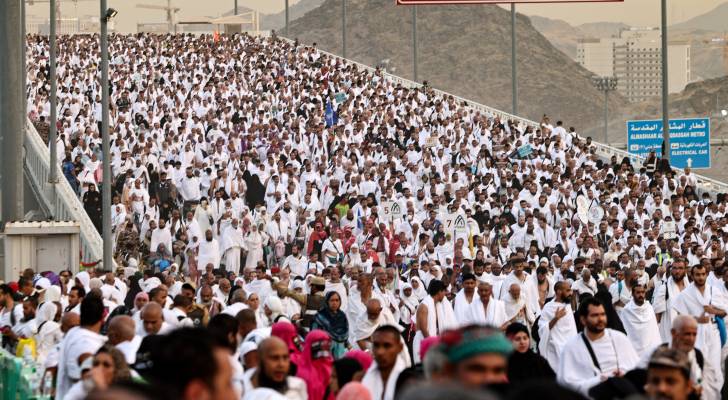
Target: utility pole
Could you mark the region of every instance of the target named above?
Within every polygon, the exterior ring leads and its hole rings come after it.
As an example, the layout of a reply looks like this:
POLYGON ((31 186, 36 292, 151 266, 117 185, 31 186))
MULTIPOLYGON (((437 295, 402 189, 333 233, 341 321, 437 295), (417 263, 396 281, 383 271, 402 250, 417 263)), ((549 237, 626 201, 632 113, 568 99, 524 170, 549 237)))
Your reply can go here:
POLYGON ((24 21, 21 0, 5 0, 0 2, 0 66, 0 129, 2 140, 1 152, 2 182, 2 207, 1 214, 3 224, 0 228, 4 228, 5 223, 22 219, 24 214, 23 177, 23 145, 25 121, 24 108, 25 97, 24 90, 25 70, 23 72, 24 42, 22 34, 24 21))
POLYGON ((102 227, 103 249, 103 269, 106 271, 112 271, 112 246, 111 223, 111 191, 112 181, 109 125, 109 64, 108 41, 108 23, 111 16, 107 8, 107 0, 100 0, 100 34, 101 68, 101 86, 102 118, 101 122, 102 152, 103 157, 102 164, 103 179, 102 188, 102 227))
POLYGON ((234 0, 234 15, 238 15, 238 0, 234 0))
POLYGON ((285 33, 286 37, 289 37, 289 0, 285 0, 285 33))
POLYGON ((662 114, 663 136, 663 147, 662 158, 670 161, 670 149, 669 126, 669 114, 668 103, 669 99, 668 74, 668 46, 667 23, 667 11, 666 0, 661 0, 661 27, 662 61, 662 114))
POLYGON ((610 91, 616 91, 618 84, 618 79, 615 77, 597 77, 592 81, 598 90, 604 92, 604 143, 608 145, 609 144, 608 133, 608 95, 610 91))
POLYGON ((417 5, 412 5, 412 27, 413 62, 413 71, 414 81, 418 83, 418 56, 417 33, 417 5))
POLYGON ((511 3, 511 45, 512 67, 512 114, 515 115, 518 113, 518 103, 517 80, 517 65, 516 42, 516 7, 515 3, 511 3))
MULTIPOLYGON (((57 88, 56 65, 57 56, 56 51, 56 30, 57 26, 56 4, 57 0, 50 0, 50 14, 49 53, 49 69, 50 91, 50 118, 49 125, 50 167, 49 183, 53 185, 58 183, 58 173, 57 148, 56 144, 57 140, 57 88)), ((53 214, 55 215, 55 199, 53 214)), ((54 197, 55 195, 55 185, 54 187, 54 197)))
POLYGON ((343 58, 347 58, 347 21, 346 17, 347 11, 347 0, 342 0, 342 40, 343 54, 343 58))

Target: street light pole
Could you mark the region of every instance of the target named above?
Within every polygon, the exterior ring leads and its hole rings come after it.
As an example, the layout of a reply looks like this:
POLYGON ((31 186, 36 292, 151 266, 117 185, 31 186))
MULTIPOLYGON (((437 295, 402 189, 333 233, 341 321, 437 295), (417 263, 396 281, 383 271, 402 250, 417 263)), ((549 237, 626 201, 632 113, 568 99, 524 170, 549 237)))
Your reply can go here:
MULTIPOLYGON (((49 183, 54 184, 58 182, 58 177, 57 172, 58 168, 57 153, 57 88, 56 65, 56 1, 58 0, 50 0, 50 13, 49 54, 49 69, 50 91, 50 108, 49 135, 50 157, 50 168, 49 183)), ((53 210, 54 215, 55 217, 55 210, 53 210)))
MULTIPOLYGON (((25 71, 22 70, 24 54, 22 4, 20 0, 5 0, 0 2, 0 53, 2 57, 0 61, 0 129, 2 141, 1 151, 2 198, 1 217, 3 223, 21 220, 24 214, 23 148, 24 132, 26 117, 23 110, 25 101, 24 84, 25 71)), ((0 229, 5 229, 3 224, 0 229)))
POLYGON ((285 32, 287 38, 289 35, 289 0, 285 0, 285 32))
POLYGON ((417 33, 417 5, 412 5, 412 24, 413 28, 412 30, 413 52, 413 71, 414 81, 418 83, 418 56, 417 33))
POLYGON ((238 15, 238 0, 234 0, 234 15, 238 15))
POLYGON ((615 77, 596 77, 592 80, 594 84, 598 90, 604 92, 604 143, 608 145, 609 144, 608 133, 608 95, 610 91, 616 91, 618 84, 618 79, 615 77))
POLYGON ((102 227, 103 249, 103 269, 107 271, 112 271, 112 246, 111 223, 111 189, 112 183, 110 146, 109 123, 109 65, 108 42, 108 31, 109 13, 107 9, 107 0, 100 0, 100 41, 101 63, 101 92, 102 111, 101 126, 103 167, 102 201, 102 227))
POLYGON ((515 3, 511 3, 511 45, 512 67, 512 112, 515 116, 518 112, 518 103, 517 80, 517 70, 516 37, 516 12, 515 3))
POLYGON ((343 54, 343 58, 347 58, 347 21, 346 17, 347 11, 347 0, 342 0, 342 40, 343 54))
POLYGON ((661 27, 662 61, 662 114, 663 136, 663 146, 662 159, 670 160, 669 120, 668 99, 669 94, 668 79, 668 48, 667 25, 667 9, 666 0, 661 0, 661 27))

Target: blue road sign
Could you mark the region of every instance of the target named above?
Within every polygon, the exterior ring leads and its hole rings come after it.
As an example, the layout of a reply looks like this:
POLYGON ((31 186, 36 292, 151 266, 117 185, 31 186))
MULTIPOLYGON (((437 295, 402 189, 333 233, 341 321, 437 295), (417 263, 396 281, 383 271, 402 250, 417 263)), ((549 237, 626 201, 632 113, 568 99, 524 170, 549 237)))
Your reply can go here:
MULTIPOLYGON (((710 157, 710 118, 696 118, 694 119, 670 119, 670 162, 672 166, 679 168, 689 167, 695 169, 710 168, 711 164, 710 157)), ((643 120, 641 121, 627 121, 628 152, 635 155, 646 157, 651 150, 655 150, 657 156, 661 157, 662 135, 662 120, 643 120)))

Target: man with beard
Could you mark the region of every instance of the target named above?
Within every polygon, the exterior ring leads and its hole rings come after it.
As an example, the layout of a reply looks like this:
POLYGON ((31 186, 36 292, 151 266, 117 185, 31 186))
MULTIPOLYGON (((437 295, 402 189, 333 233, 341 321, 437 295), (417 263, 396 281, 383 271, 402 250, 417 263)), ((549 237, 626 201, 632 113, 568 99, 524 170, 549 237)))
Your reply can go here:
POLYGON ((205 233, 205 241, 200 242, 198 252, 198 271, 203 272, 205 267, 209 264, 212 264, 213 269, 218 269, 221 260, 220 247, 218 241, 213 238, 212 230, 207 229, 205 233))
POLYGON ((633 342, 635 350, 642 357, 644 353, 651 350, 661 343, 659 331, 654 311, 650 303, 645 300, 646 292, 645 286, 638 284, 632 287, 632 299, 625 306, 619 314, 627 335, 633 342))
POLYGON ((725 309, 727 309, 724 299, 719 295, 717 289, 714 297, 714 287, 707 284, 708 271, 705 265, 697 265, 692 267, 691 272, 693 282, 684 289, 675 299, 673 305, 675 311, 681 315, 690 315, 698 321, 698 327, 695 347, 699 348, 705 356, 704 380, 703 391, 706 399, 720 398, 720 394, 724 379, 721 369, 721 350, 720 329, 716 319, 723 318, 726 314, 725 309))
POLYGON ((208 320, 221 312, 223 307, 221 303, 214 296, 212 287, 208 285, 204 285, 200 290, 199 296, 200 298, 200 303, 208 317, 208 320))
POLYGON ((308 398, 305 382, 300 378, 288 376, 290 365, 290 355, 286 343, 278 337, 272 336, 261 342, 258 346, 259 362, 258 367, 246 371, 244 380, 245 386, 244 399, 262 399, 275 400, 284 399, 295 400, 308 398))
POLYGON ((578 311, 579 318, 584 328, 583 332, 570 338, 563 349, 557 375, 558 381, 585 395, 589 395, 589 389, 612 377, 621 377, 636 366, 639 359, 629 339, 623 333, 607 328, 607 318, 604 305, 597 299, 590 297, 581 302, 578 311))
POLYGON ((557 370, 563 348, 568 341, 577 334, 576 324, 574 318, 571 306, 572 298, 572 289, 567 281, 561 281, 556 283, 554 287, 555 295, 553 300, 545 304, 539 320, 539 351, 548 361, 553 370, 557 370))
POLYGON ((457 294, 454 301, 454 310, 457 320, 462 322, 467 320, 468 312, 474 301, 479 301, 479 296, 476 292, 476 280, 475 275, 468 273, 464 273, 462 276, 462 289, 457 294))
POLYGON ((662 343, 670 340, 671 336, 670 331, 672 327, 672 321, 676 314, 672 304, 674 300, 686 287, 689 283, 686 276, 686 263, 684 259, 678 258, 672 264, 670 268, 670 276, 666 281, 662 282, 655 292, 652 303, 656 314, 656 318, 659 325, 662 343))
POLYGON ((501 328, 505 328, 507 321, 507 317, 505 309, 505 305, 503 301, 493 298, 492 293, 492 285, 486 282, 481 282, 478 286, 477 295, 479 296, 469 305, 464 320, 458 317, 458 321, 462 324, 473 324, 486 325, 501 328))

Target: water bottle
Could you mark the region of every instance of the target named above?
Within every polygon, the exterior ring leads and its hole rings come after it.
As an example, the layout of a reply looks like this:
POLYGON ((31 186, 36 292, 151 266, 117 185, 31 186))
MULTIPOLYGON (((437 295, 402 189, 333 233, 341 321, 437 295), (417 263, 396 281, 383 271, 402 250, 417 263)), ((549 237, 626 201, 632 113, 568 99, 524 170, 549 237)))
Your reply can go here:
POLYGON ((50 399, 52 397, 53 393, 53 374, 50 372, 46 372, 43 376, 42 385, 41 387, 42 393, 41 393, 44 399, 45 398, 50 399))

